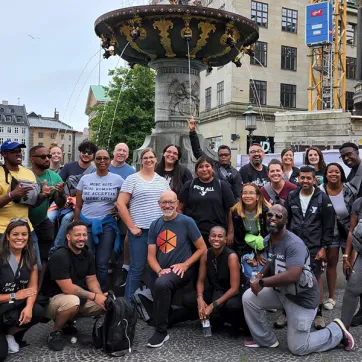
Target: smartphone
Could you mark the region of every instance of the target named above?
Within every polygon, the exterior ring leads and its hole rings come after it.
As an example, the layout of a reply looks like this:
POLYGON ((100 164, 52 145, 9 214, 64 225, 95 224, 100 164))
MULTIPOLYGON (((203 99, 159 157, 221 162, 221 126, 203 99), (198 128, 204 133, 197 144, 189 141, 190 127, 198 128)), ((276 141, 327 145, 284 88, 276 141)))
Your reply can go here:
POLYGON ((349 268, 347 268, 346 271, 346 280, 348 281, 350 277, 351 273, 351 269, 349 268))

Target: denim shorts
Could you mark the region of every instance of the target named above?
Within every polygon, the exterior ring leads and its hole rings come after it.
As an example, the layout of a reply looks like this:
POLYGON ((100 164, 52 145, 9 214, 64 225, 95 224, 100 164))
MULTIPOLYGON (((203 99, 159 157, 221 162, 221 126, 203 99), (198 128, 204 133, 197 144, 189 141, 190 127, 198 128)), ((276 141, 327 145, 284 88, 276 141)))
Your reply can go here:
POLYGON ((341 237, 338 235, 336 236, 335 236, 332 243, 329 247, 330 248, 346 248, 346 239, 341 237))

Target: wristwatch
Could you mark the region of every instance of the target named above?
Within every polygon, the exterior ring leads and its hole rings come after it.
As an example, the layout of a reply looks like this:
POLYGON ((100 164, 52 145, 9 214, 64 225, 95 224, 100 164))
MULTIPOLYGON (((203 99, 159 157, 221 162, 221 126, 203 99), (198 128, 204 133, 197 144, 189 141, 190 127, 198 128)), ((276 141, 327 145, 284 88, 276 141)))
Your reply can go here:
POLYGON ((218 305, 217 301, 213 301, 212 303, 213 307, 214 308, 218 307, 218 305))
POLYGON ((264 287, 264 280, 263 279, 259 279, 259 284, 263 289, 264 287))
POLYGON ((9 303, 14 303, 16 299, 15 293, 10 293, 10 299, 9 303))

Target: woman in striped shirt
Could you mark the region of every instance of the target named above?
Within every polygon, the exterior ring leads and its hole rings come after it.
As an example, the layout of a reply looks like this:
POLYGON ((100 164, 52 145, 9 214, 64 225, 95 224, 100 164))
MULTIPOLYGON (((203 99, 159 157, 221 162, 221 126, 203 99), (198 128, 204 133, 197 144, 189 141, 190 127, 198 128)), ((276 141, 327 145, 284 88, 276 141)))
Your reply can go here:
POLYGON ((165 178, 158 175, 155 171, 155 167, 157 163, 157 157, 155 151, 150 148, 145 148, 141 153, 141 171, 127 177, 122 186, 120 194, 117 201, 117 206, 120 215, 128 229, 130 253, 130 269, 127 278, 126 284, 125 297, 130 301, 133 299, 134 293, 138 288, 147 257, 147 248, 148 233, 150 225, 154 220, 162 216, 158 201, 163 191, 170 189, 169 185, 165 178))

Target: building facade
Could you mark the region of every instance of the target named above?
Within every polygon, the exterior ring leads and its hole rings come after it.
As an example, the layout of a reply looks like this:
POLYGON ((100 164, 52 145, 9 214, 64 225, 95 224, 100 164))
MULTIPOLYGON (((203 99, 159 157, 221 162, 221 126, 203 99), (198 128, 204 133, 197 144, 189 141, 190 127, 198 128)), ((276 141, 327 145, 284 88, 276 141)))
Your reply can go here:
MULTIPOLYGON (((15 105, 9 105, 7 101, 3 101, 0 105, 0 146, 5 140, 10 140, 18 142, 27 145, 27 149, 22 149, 23 155, 23 165, 28 167, 29 163, 29 156, 28 152, 29 148, 29 123, 25 106, 15 105)), ((3 159, 0 154, 0 161, 2 164, 3 159)))
MULTIPOLYGON (((199 129, 203 136, 208 139, 215 148, 221 144, 225 144, 231 147, 234 161, 237 154, 247 154, 247 147, 248 133, 245 129, 245 122, 242 114, 246 111, 249 104, 253 105, 255 111, 259 113, 257 120, 257 129, 254 133, 254 141, 263 142, 265 151, 273 151, 275 129, 274 124, 276 112, 293 111, 303 111, 308 109, 309 50, 305 43, 305 6, 309 4, 309 0, 287 0, 280 2, 269 0, 256 1, 252 0, 204 0, 203 5, 240 14, 257 22, 260 29, 260 36, 256 46, 254 60, 246 54, 241 60, 242 66, 238 68, 232 63, 219 68, 215 68, 210 72, 204 71, 201 77, 200 100, 200 124, 199 129)), ((357 9, 353 0, 350 0, 348 9, 347 54, 347 109, 352 110, 356 71, 356 39, 357 9)))
POLYGON ((83 132, 76 132, 75 137, 75 149, 74 160, 78 160, 80 154, 78 150, 79 145, 84 141, 89 139, 89 130, 88 128, 84 128, 83 132))
POLYGON ((28 115, 28 119, 30 128, 30 138, 29 143, 30 147, 41 145, 47 147, 54 145, 59 146, 63 152, 63 164, 75 160, 75 134, 78 132, 65 123, 59 120, 59 113, 55 110, 53 117, 44 117, 33 112, 28 115))

